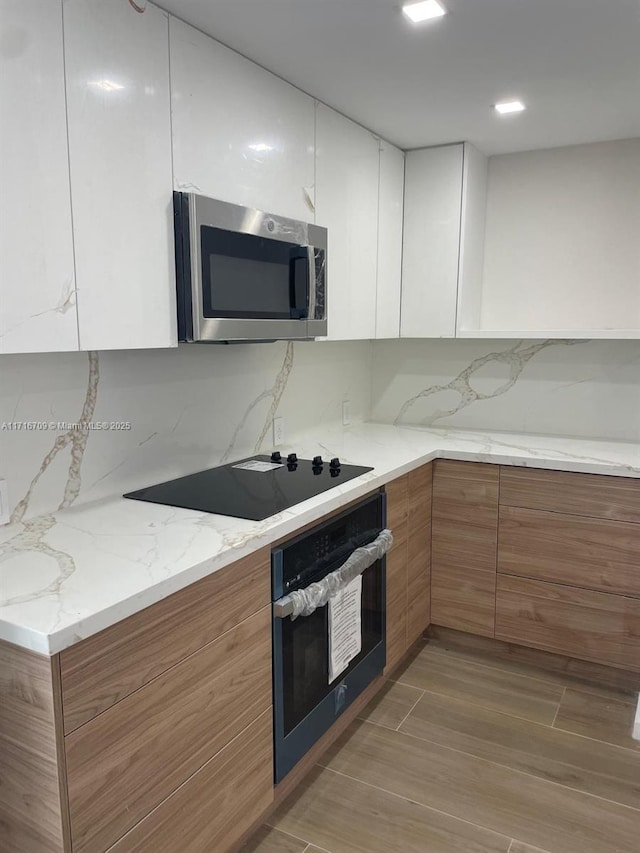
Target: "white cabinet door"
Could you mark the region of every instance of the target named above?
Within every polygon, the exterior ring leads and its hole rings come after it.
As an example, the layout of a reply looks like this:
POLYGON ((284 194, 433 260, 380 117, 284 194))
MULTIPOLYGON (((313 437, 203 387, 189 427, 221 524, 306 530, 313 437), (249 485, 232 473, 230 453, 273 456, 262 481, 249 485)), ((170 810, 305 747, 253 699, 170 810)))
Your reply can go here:
POLYGON ((145 12, 139 14, 127 0, 63 0, 69 140, 80 340, 81 349, 145 348, 170 346, 176 344, 175 283, 174 275, 168 29, 168 15, 149 3, 141 4, 145 12))
POLYGON ((457 144, 407 152, 405 168, 404 238, 402 284, 401 337, 455 337, 460 234, 463 166, 463 144, 457 144))
POLYGON ((374 339, 376 332, 376 314, 379 140, 368 131, 322 104, 317 104, 316 119, 316 223, 328 228, 327 299, 328 305, 328 338, 333 340, 374 339))
POLYGON ((170 25, 171 77, 174 173, 174 189, 188 191, 304 221, 314 222, 314 101, 310 97, 214 40, 172 17, 170 25))
POLYGON ((398 338, 400 334, 401 278, 402 264, 403 214, 404 182, 404 153, 386 141, 380 141, 379 203, 378 218, 378 248, 376 338, 398 338))
POLYGON ((25 352, 75 350, 78 345, 65 106, 62 21, 62 0, 0 0, 0 182, 4 207, 0 216, 0 352, 25 352))

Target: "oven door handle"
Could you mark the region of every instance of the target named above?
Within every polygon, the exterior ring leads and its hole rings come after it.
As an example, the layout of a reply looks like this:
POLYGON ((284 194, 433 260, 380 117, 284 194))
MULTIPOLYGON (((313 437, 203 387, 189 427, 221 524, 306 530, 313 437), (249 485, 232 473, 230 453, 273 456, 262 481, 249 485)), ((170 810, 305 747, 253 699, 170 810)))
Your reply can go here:
POLYGON ((300 616, 308 616, 318 608, 326 605, 330 598, 344 588, 355 578, 384 556, 393 545, 393 537, 390 529, 384 529, 373 541, 354 550, 342 566, 318 582, 314 583, 302 590, 296 590, 273 603, 273 613, 276 618, 285 618, 289 615, 292 620, 300 616))

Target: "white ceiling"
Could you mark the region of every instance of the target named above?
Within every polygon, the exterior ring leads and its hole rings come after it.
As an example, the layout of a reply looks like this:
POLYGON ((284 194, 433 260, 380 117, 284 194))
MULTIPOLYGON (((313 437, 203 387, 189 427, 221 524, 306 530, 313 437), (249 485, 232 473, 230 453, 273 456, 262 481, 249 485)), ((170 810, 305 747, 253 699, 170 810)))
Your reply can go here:
POLYGON ((640 135, 640 0, 442 0, 450 14, 415 27, 402 15, 399 0, 160 0, 161 6, 403 148, 466 140, 489 154, 640 135), (529 107, 523 114, 499 117, 491 107, 494 102, 517 97, 529 107))

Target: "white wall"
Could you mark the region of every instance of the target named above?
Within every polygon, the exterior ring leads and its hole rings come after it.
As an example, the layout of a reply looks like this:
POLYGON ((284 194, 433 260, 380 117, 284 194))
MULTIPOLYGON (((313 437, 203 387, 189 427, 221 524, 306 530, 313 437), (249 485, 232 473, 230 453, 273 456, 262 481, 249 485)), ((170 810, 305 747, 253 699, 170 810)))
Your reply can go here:
POLYGON ((481 328, 490 330, 541 329, 640 329, 640 139, 615 141, 496 156, 489 159, 486 235, 482 292, 481 328))
POLYGON ((408 340, 404 341, 379 341, 374 344, 373 365, 372 421, 427 425, 441 428, 486 429, 640 441, 640 341, 538 341, 408 340))
POLYGON ((368 419, 370 406, 371 344, 366 341, 341 343, 286 343, 221 346, 180 345, 177 350, 127 351, 4 356, 0 357, 0 477, 7 479, 12 510, 22 500, 26 518, 57 509, 65 501, 86 502, 209 467, 226 460, 272 450, 271 420, 275 411, 286 418, 286 443, 295 445, 295 434, 317 425, 320 440, 324 424, 341 423, 343 400, 350 400, 353 421, 368 419), (18 421, 80 421, 82 411, 93 422, 131 422, 133 429, 79 432, 60 430, 9 430, 5 424, 18 421))

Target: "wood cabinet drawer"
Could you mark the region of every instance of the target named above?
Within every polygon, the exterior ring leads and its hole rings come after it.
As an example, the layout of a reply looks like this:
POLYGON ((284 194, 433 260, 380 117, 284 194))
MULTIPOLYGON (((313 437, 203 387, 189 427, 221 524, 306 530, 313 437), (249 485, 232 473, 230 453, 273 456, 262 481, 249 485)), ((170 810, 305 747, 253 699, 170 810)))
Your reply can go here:
POLYGON ((273 800, 272 731, 272 715, 269 709, 202 767, 156 809, 109 849, 109 853, 175 853, 182 850, 191 853, 210 853, 228 850, 261 815, 273 800))
POLYGON ((72 841, 74 853, 95 853, 106 849, 143 818, 271 705, 271 609, 269 605, 69 735, 65 739, 72 841))
POLYGON ((94 717, 207 644, 270 602, 270 551, 263 549, 224 568, 134 615, 62 652, 60 658, 63 699, 64 729, 68 733, 94 717))
POLYGON ((496 639, 512 642, 640 672, 640 600, 518 577, 498 575, 496 603, 496 639))
POLYGON ((640 479, 502 466, 500 482, 500 505, 513 506, 630 522, 640 523, 640 479))
POLYGON ((510 507, 500 507, 498 568, 500 572, 604 591, 640 597, 640 525, 616 521, 510 507))

